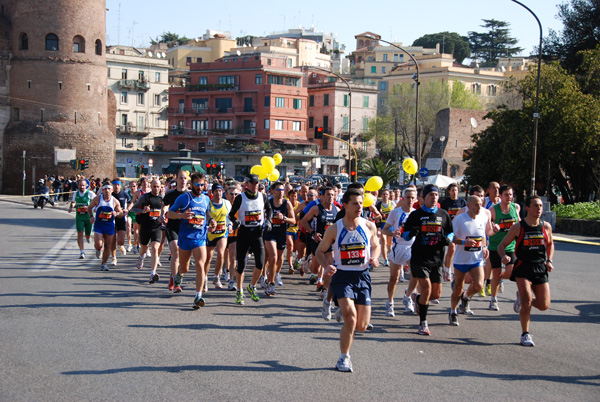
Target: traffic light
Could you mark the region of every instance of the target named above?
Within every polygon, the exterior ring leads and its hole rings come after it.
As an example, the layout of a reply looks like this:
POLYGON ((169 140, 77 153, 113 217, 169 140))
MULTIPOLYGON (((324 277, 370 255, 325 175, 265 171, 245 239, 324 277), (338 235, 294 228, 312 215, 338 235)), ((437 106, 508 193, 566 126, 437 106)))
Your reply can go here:
POLYGON ((212 173, 215 174, 217 173, 217 165, 218 164, 214 163, 212 165, 212 173))
POLYGON ((83 158, 79 160, 79 169, 82 170, 89 168, 89 160, 83 158))
POLYGON ((357 160, 353 159, 350 162, 350 170, 351 182, 356 182, 357 180, 356 161, 357 160))
POLYGON ((206 173, 209 174, 211 173, 211 165, 210 163, 206 163, 206 173))
POLYGON ((78 170, 78 161, 80 160, 76 159, 72 159, 74 160, 70 160, 70 165, 71 169, 76 170, 78 170))
POLYGON ((315 129, 314 134, 314 138, 317 139, 323 139, 323 134, 324 130, 322 126, 316 126, 315 129))

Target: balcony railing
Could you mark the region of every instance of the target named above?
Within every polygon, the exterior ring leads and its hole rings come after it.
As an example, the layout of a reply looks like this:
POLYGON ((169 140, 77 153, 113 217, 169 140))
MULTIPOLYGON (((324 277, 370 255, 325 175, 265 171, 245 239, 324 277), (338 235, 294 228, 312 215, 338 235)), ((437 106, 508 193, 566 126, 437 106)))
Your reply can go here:
POLYGON ((197 115, 210 114, 245 113, 257 113, 257 110, 254 108, 238 107, 234 108, 203 108, 168 108, 168 113, 176 115, 186 114, 197 115))
POLYGON ((236 84, 226 84, 186 84, 186 91, 195 92, 220 91, 238 91, 240 87, 236 84))
POLYGON ((127 80, 123 79, 118 81, 118 87, 124 89, 132 89, 146 91, 150 88, 150 85, 147 80, 127 80))

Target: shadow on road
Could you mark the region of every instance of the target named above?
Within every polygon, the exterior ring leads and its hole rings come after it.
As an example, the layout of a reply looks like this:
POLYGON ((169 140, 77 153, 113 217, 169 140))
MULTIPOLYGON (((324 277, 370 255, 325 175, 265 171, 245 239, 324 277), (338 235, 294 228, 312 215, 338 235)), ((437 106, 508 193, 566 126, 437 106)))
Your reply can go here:
POLYGON ((9 218, 4 218, 0 219, 0 225, 23 226, 37 228, 66 229, 70 229, 73 225, 73 221, 69 219, 61 218, 49 218, 46 216, 42 216, 40 217, 36 217, 23 219, 9 218))
POLYGON ((416 375, 435 377, 448 377, 452 378, 461 377, 476 377, 494 379, 506 381, 543 381, 556 382, 570 384, 600 386, 600 375, 590 376, 555 376, 516 374, 500 374, 485 372, 480 372, 456 369, 454 370, 443 370, 438 373, 415 372, 416 375))

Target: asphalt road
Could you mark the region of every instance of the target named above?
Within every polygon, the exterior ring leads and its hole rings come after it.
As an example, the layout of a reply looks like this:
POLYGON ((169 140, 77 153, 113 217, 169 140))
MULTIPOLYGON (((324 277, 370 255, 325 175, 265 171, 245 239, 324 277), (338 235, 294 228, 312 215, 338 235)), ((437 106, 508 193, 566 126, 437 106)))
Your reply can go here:
MULTIPOLYGON (((86 244, 88 260, 78 260, 73 217, 60 210, 37 210, 25 205, 0 202, 0 387, 0 401, 136 400, 279 400, 298 401, 327 399, 340 400, 552 400, 600 400, 600 346, 597 335, 600 318, 599 268, 600 247, 557 242, 554 272, 551 276, 552 305, 547 312, 534 311, 530 329, 537 346, 529 349, 519 345, 520 325, 512 307, 516 286, 509 282, 500 298, 500 312, 487 311, 488 301, 476 297, 472 303, 476 316, 459 316, 460 327, 449 327, 447 319, 450 289, 446 283, 440 305, 430 307, 431 338, 417 335, 418 317, 401 312, 394 318, 386 318, 384 306, 388 269, 382 266, 373 272, 373 332, 357 335, 351 352, 354 374, 340 373, 333 369, 339 354, 339 323, 322 321, 319 298, 305 277, 284 275, 284 283, 275 297, 254 303, 247 297, 245 307, 235 306, 233 291, 211 289, 205 296, 207 306, 193 311, 193 275, 188 275, 183 293, 174 296, 166 289, 167 265, 164 256, 161 282, 151 285, 146 282, 150 271, 135 269, 136 256, 119 257, 118 268, 102 273, 91 246, 86 244)), ((396 299, 397 310, 401 310, 401 298, 396 299)), ((406 287, 400 284, 398 294, 406 287)))

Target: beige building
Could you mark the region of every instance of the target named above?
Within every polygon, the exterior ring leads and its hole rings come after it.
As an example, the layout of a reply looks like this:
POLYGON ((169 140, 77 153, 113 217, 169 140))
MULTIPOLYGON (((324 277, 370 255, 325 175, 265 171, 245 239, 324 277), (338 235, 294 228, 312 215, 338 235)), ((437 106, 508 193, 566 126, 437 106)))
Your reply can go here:
POLYGON ((133 162, 127 164, 127 160, 137 156, 139 151, 152 151, 154 138, 165 136, 168 130, 168 118, 167 114, 169 85, 168 78, 170 68, 167 60, 151 51, 146 51, 127 46, 112 46, 107 49, 106 60, 108 71, 108 87, 115 95, 117 107, 116 126, 117 169, 119 173, 123 170, 129 175, 134 173, 133 162))

